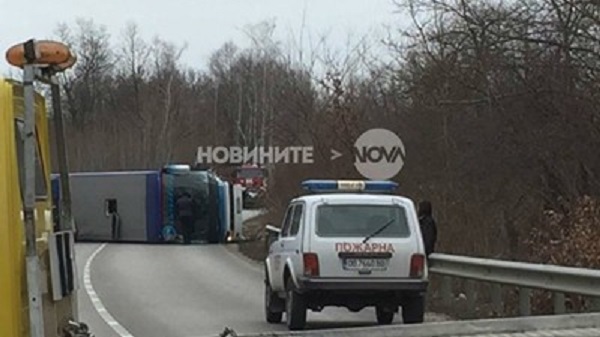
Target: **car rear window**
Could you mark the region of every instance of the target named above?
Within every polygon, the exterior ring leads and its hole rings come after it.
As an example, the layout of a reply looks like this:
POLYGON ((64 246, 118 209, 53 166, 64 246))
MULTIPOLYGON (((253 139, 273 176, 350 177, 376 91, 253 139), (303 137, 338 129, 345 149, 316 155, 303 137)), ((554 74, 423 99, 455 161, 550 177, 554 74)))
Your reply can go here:
POLYGON ((410 236, 410 230, 408 224, 406 208, 398 205, 320 205, 317 209, 316 235, 323 237, 365 237, 373 233, 391 221, 389 225, 374 237, 406 237, 410 236))

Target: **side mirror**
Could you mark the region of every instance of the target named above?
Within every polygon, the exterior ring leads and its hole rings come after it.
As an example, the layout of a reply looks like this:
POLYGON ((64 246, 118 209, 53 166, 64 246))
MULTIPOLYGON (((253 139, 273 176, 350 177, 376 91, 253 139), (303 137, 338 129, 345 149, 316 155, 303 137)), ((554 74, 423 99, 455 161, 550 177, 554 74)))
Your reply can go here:
POLYGON ((276 227, 269 223, 265 227, 269 235, 274 235, 279 236, 280 232, 281 234, 281 229, 276 227))
POLYGON ((270 247, 273 242, 277 241, 280 235, 281 231, 279 228, 275 227, 271 224, 268 224, 265 226, 266 232, 265 248, 268 253, 270 247))

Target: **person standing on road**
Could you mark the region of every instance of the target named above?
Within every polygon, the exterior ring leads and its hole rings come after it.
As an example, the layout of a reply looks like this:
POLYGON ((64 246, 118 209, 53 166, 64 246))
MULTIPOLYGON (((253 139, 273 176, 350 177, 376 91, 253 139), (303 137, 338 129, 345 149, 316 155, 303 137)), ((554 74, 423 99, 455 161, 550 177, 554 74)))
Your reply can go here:
POLYGON ((432 207, 431 202, 427 201, 422 201, 419 205, 418 213, 421 232, 422 232, 423 240, 425 246, 426 256, 428 256, 435 251, 435 245, 437 241, 437 230, 436 223, 433 217, 432 212, 432 207))
POLYGON ((178 219, 181 224, 183 232, 184 240, 185 245, 191 243, 191 237, 193 226, 193 201, 190 194, 188 192, 184 192, 182 196, 176 201, 178 219))

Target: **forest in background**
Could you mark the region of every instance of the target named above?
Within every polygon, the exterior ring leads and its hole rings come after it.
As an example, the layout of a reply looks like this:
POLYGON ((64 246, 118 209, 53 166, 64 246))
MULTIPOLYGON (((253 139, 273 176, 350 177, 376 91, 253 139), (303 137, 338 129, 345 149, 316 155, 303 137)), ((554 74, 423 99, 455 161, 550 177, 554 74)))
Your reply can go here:
MULTIPOLYGON (((309 178, 360 178, 349 155, 331 162, 330 148, 350 153, 357 136, 373 127, 385 127, 400 135, 406 148, 406 164, 395 180, 401 185, 401 193, 417 200, 424 198, 432 200, 440 234, 440 252, 600 268, 600 209, 597 198, 600 191, 600 109, 600 7, 592 0, 545 0, 533 1, 397 0, 397 6, 413 20, 410 30, 392 31, 385 41, 368 42, 362 39, 349 47, 343 57, 327 49, 326 39, 314 50, 285 51, 273 37, 275 26, 266 21, 247 31, 252 46, 243 49, 229 42, 215 51, 204 71, 181 65, 180 58, 185 48, 157 38, 149 42, 141 38, 136 25, 127 26, 119 40, 110 36, 102 25, 83 19, 71 27, 60 25, 56 36, 71 45, 79 57, 78 64, 62 78, 71 170, 76 171, 155 169, 167 163, 193 162, 198 146, 271 146, 310 145, 315 148, 314 165, 276 165, 270 169, 269 192, 270 217, 277 223, 286 200, 300 192, 299 181, 309 178), (387 46, 386 62, 370 52, 370 42, 387 46)), ((542 294, 537 297, 539 310, 547 310, 551 299, 542 294)), ((584 305, 573 298, 572 307, 584 305)))

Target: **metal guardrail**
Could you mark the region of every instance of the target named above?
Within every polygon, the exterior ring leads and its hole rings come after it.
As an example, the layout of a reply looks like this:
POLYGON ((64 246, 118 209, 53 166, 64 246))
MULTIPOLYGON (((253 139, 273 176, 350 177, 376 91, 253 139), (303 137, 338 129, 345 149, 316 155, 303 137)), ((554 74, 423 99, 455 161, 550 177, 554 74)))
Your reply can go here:
MULTIPOLYGON (((502 304, 501 289, 502 285, 515 286, 519 288, 519 311, 521 315, 530 315, 530 301, 531 289, 538 289, 552 291, 554 298, 554 312, 558 314, 565 313, 565 293, 593 296, 593 310, 600 310, 600 270, 509 261, 442 254, 431 254, 430 259, 429 273, 443 275, 441 289, 442 299, 445 304, 451 304, 451 278, 455 277, 475 281, 494 283, 492 291, 492 303, 496 312, 502 312, 502 304)), ((472 312, 475 300, 474 296, 467 295, 467 310, 472 312)), ((469 282, 467 287, 471 288, 473 284, 469 282)), ((466 291, 472 293, 472 288, 466 291)))
MULTIPOLYGON (((441 292, 443 301, 450 304, 452 298, 451 284, 452 278, 460 278, 468 280, 467 287, 471 287, 474 281, 493 283, 492 296, 492 304, 497 313, 502 312, 502 286, 513 286, 519 288, 519 311, 522 316, 530 315, 531 289, 553 291, 555 316, 545 316, 445 322, 441 323, 428 323, 420 325, 377 327, 320 330, 299 332, 270 332, 236 335, 249 337, 268 336, 308 336, 339 337, 370 336, 392 337, 409 336, 473 336, 485 333, 487 337, 495 337, 498 332, 505 336, 526 336, 520 333, 540 331, 539 336, 600 336, 600 313, 587 314, 565 315, 565 293, 589 296, 593 297, 593 311, 600 311, 600 270, 480 258, 436 253, 429 256, 429 273, 442 276, 441 292)), ((476 296, 467 296, 468 310, 473 311, 476 296)), ((277 228, 268 225, 268 231, 276 232, 277 228)), ((538 334, 528 333, 527 336, 538 336, 538 334)))
POLYGON ((560 315, 468 320, 418 324, 419 325, 403 325, 317 330, 297 332, 268 332, 245 334, 230 334, 230 336, 247 337, 355 337, 362 336, 385 337, 456 337, 460 336, 483 337, 535 337, 564 336, 583 337, 600 336, 600 313, 589 313, 564 315, 559 311, 564 311, 564 293, 578 294, 600 298, 600 270, 488 259, 444 254, 431 254, 429 272, 444 277, 442 285, 442 295, 447 302, 450 298, 450 282, 453 277, 476 281, 495 283, 492 298, 495 306, 502 306, 501 289, 502 285, 519 287, 520 309, 522 315, 529 315, 530 289, 541 289, 555 292, 555 312, 560 315))
MULTIPOLYGON (((600 311, 600 270, 544 264, 540 264, 482 258, 446 254, 434 253, 429 256, 429 273, 442 275, 441 293, 444 304, 451 305, 451 278, 460 278, 475 281, 493 283, 491 298, 494 311, 500 314, 503 310, 502 299, 502 286, 514 286, 519 288, 519 313, 523 316, 531 315, 531 289, 553 291, 554 314, 566 314, 565 294, 575 294, 593 297, 592 302, 592 311, 600 311)), ((464 289, 471 296, 467 296, 467 309, 470 313, 474 312, 475 298, 473 289, 464 289)), ((267 231, 276 232, 279 230, 272 226, 267 226, 267 231)), ((264 241, 266 251, 270 243, 268 239, 264 241)), ((472 288, 472 282, 467 282, 467 288, 472 288)))

